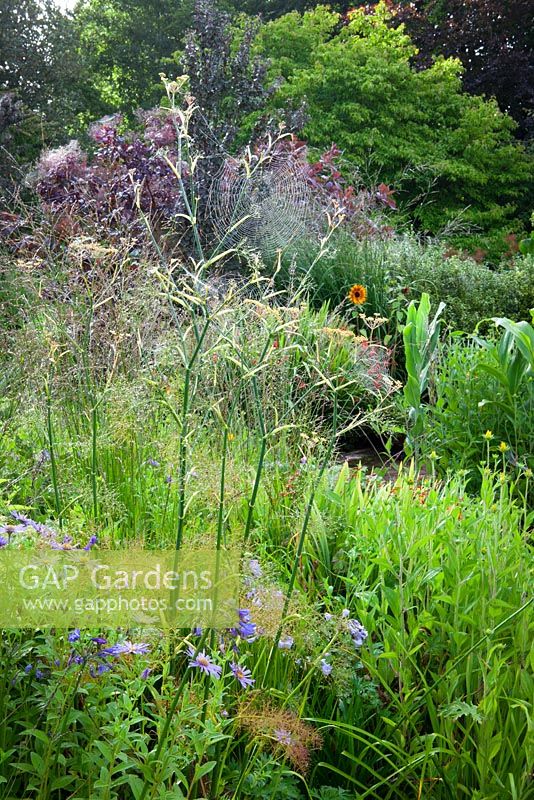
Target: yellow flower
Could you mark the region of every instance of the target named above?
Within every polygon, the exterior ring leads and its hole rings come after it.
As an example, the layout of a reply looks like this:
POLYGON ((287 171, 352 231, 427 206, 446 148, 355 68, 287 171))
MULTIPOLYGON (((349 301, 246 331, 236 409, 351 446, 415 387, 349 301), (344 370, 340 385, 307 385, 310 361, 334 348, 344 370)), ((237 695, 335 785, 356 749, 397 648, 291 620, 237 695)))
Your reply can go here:
POLYGON ((504 442, 501 442, 499 445, 499 450, 503 453, 507 452, 509 450, 509 446, 504 442))
POLYGON ((367 298, 367 291, 364 286, 359 284, 353 285, 349 291, 348 296, 349 301, 355 305, 360 305, 365 303, 367 298))
POLYGON ((493 438, 493 434, 491 430, 487 430, 484 435, 484 439, 489 440, 490 440, 493 438))

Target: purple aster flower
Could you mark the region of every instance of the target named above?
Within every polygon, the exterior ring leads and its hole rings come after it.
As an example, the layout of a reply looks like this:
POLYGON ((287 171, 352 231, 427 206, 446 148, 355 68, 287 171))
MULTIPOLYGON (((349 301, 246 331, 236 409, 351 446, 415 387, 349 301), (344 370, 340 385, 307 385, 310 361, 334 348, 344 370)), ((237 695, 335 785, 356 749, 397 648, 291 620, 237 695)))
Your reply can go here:
POLYGON ((141 676, 140 674, 141 679, 146 680, 150 675, 152 671, 152 669, 147 667, 142 671, 141 676))
POLYGON ((77 642, 80 638, 80 629, 75 629, 69 633, 68 636, 68 641, 72 643, 77 642))
POLYGON ((289 746, 293 744, 293 740, 290 733, 287 729, 282 728, 274 730, 274 736, 277 742, 281 744, 289 746))
MULTIPOLYGON (((46 526, 33 520, 17 511, 11 511, 11 517, 17 521, 22 526, 22 530, 26 530, 28 528, 33 528, 37 532, 44 536, 55 536, 52 530, 46 526)), ((15 532, 21 532, 20 530, 15 532)))
POLYGON ((325 658, 321 659, 321 670, 324 676, 329 676, 331 673, 333 668, 331 664, 329 664, 325 658))
POLYGON ((0 526, 0 534, 5 534, 9 537, 14 534, 21 533, 27 530, 28 525, 22 524, 14 525, 8 523, 0 526))
POLYGON ((362 624, 358 620, 350 619, 347 624, 347 627, 351 636, 356 647, 361 647, 367 638, 368 637, 368 633, 362 624))
POLYGON ((10 515, 13 519, 27 527, 35 524, 33 520, 28 517, 20 512, 15 510, 10 511, 10 515))
POLYGON ((197 668, 207 675, 213 676, 214 678, 219 679, 222 672, 222 668, 216 664, 212 662, 211 658, 203 651, 198 653, 193 659, 194 653, 189 652, 192 659, 189 663, 189 667, 193 668, 197 668))
POLYGON ((350 615, 350 610, 346 608, 341 612, 341 617, 344 619, 348 618, 350 615))
POLYGON ((255 684, 255 679, 251 679, 251 672, 247 667, 243 667, 236 663, 231 663, 230 667, 234 676, 239 682, 244 689, 255 684))
POLYGON ((2 548, 8 545, 8 539, 2 536, 0 536, 0 548, 2 548))
POLYGON ((92 637, 91 641, 96 644, 98 645, 102 645, 107 644, 107 639, 103 637, 92 637))
POLYGON ((286 635, 281 637, 278 643, 279 648, 284 650, 288 650, 292 648, 294 643, 294 639, 290 635, 286 635))
POLYGON ((330 613, 326 612, 324 615, 324 619, 328 622, 332 620, 333 619, 333 615, 330 613))
POLYGON ((150 652, 150 646, 146 643, 134 643, 128 640, 112 646, 102 651, 103 654, 115 656, 124 655, 142 655, 150 652))
POLYGON ((200 637, 202 634, 202 627, 198 626, 195 626, 192 632, 195 637, 200 637))
POLYGON ((98 540, 98 538, 96 535, 92 535, 83 549, 85 551, 90 551, 93 546, 97 544, 98 540))

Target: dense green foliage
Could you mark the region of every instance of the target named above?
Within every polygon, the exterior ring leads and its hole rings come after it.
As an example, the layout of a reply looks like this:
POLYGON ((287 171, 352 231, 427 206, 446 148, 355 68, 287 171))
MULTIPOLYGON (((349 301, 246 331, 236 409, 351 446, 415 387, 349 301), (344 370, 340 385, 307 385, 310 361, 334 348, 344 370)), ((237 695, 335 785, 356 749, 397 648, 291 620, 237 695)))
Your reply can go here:
POLYGON ((148 108, 158 103, 162 95, 158 74, 166 69, 167 61, 183 43, 183 36, 191 21, 193 3, 188 0, 149 0, 82 0, 76 5, 75 22, 80 38, 80 46, 90 65, 92 86, 110 110, 130 113, 139 107, 148 108))
MULTIPOLYGON (((173 547, 178 529, 185 543, 213 543, 216 536, 243 549, 246 597, 256 636, 234 638, 225 631, 223 651, 190 630, 171 636, 147 628, 118 633, 98 630, 7 633, 2 638, 1 728, 7 753, 1 774, 12 796, 47 797, 48 787, 63 787, 83 797, 103 791, 112 800, 183 798, 195 790, 218 797, 348 798, 365 789, 376 798, 404 798, 428 781, 437 799, 483 797, 528 800, 530 764, 528 746, 532 684, 527 530, 533 517, 518 499, 527 496, 529 475, 498 449, 496 437, 488 445, 489 467, 476 494, 463 477, 433 478, 454 448, 454 437, 420 449, 432 472, 425 480, 408 464, 394 476, 349 469, 330 458, 336 425, 358 429, 366 420, 354 418, 362 387, 373 374, 360 340, 334 317, 314 312, 291 299, 281 307, 268 283, 254 279, 249 287, 231 287, 217 300, 193 292, 203 270, 172 288, 181 325, 171 327, 165 273, 131 273, 131 261, 84 241, 71 246, 61 262, 51 255, 47 273, 25 271, 26 299, 17 293, 19 330, 4 322, 0 448, 3 529, 23 510, 8 547, 44 547, 43 530, 77 543, 96 535, 99 547, 173 547), (194 667, 186 647, 204 648, 222 675, 218 681, 194 667), (250 670, 251 687, 239 683, 232 672, 233 658, 250 670), (112 281, 98 267, 104 256, 115 261, 112 281), (120 651, 124 638, 141 649, 128 656, 120 651), (90 278, 77 281, 81 252, 90 278), (207 326, 198 351, 198 325, 207 326), (332 416, 336 396, 342 414, 332 416), (113 305, 103 301, 115 290, 113 305)), ((481 347, 467 344, 469 368, 481 347)), ((449 390, 462 398, 462 388, 452 379, 449 390)), ((388 403, 375 406, 378 415, 388 415, 388 403)), ((515 453, 516 441, 507 436, 507 452, 515 453)), ((474 407, 465 430, 473 436, 474 407)), ((477 442, 483 465, 487 442, 477 442)), ((518 418, 518 432, 532 423, 518 418)))
POLYGON ((375 313, 392 321, 393 328, 399 311, 424 292, 445 302, 444 320, 451 329, 471 332, 480 321, 498 315, 530 321, 530 309, 534 307, 534 263, 531 255, 515 255, 496 269, 449 248, 440 241, 421 241, 412 235, 406 234, 384 239, 370 239, 358 241, 340 231, 332 240, 328 253, 317 263, 312 263, 318 248, 314 242, 302 242, 283 258, 277 277, 280 287, 306 278, 309 295, 316 308, 327 302, 333 307, 344 303, 350 286, 356 283, 363 284, 367 289, 367 301, 363 310, 370 315, 375 313))
POLYGON ((524 329, 530 336, 530 359, 522 354, 513 338, 507 341, 507 333, 502 330, 488 341, 476 337, 474 341, 458 336, 446 341, 442 348, 432 376, 431 403, 428 407, 423 439, 426 448, 439 454, 440 468, 445 471, 466 469, 475 486, 480 482, 480 465, 484 464, 488 471, 497 467, 517 469, 519 476, 534 469, 534 382, 532 378, 532 368, 534 364, 534 328, 523 322, 524 329))
POLYGON ((410 64, 416 49, 401 27, 393 29, 388 25, 388 11, 380 4, 372 15, 356 10, 347 24, 340 27, 340 17, 320 7, 301 16, 294 12, 268 24, 261 33, 262 48, 273 58, 273 74, 280 72, 287 80, 278 93, 279 103, 306 96, 310 118, 303 132, 311 145, 325 148, 335 141, 364 174, 377 174, 382 180, 401 188, 400 198, 413 204, 412 217, 422 230, 437 232, 454 220, 486 230, 509 230, 515 213, 522 208, 532 180, 532 160, 513 139, 514 122, 499 111, 495 102, 464 94, 461 89, 461 68, 456 60, 438 59, 427 69, 418 71, 410 64))

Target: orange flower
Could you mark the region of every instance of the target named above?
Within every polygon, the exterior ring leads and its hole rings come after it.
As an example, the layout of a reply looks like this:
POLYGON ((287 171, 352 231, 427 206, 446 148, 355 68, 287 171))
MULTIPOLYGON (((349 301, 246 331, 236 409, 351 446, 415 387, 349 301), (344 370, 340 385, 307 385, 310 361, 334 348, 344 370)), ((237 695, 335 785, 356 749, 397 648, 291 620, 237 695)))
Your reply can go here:
POLYGON ((349 291, 348 296, 349 301, 355 305, 360 305, 365 303, 367 298, 367 291, 364 286, 359 284, 353 285, 349 291))

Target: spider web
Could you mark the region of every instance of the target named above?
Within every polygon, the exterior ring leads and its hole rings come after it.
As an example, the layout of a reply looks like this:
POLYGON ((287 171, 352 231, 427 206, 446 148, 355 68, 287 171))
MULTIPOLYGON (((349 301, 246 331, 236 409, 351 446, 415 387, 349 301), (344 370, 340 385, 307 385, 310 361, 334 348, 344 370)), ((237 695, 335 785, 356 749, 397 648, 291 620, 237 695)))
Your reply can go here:
POLYGON ((298 152, 278 144, 258 153, 247 152, 240 158, 227 158, 210 188, 209 204, 210 216, 222 248, 251 248, 270 256, 310 234, 310 229, 317 226, 318 213, 311 188, 308 182, 307 165, 298 152))

